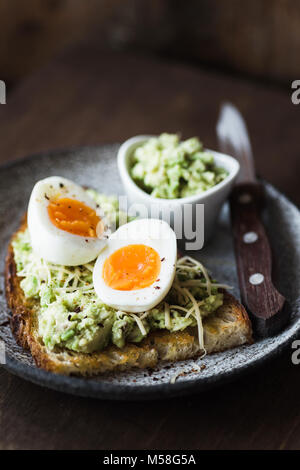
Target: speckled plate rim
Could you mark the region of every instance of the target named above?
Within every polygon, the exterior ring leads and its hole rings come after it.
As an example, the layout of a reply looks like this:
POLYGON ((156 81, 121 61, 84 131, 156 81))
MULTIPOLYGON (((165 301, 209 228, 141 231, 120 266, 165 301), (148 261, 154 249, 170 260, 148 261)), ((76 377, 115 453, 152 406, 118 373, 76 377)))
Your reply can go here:
POLYGON ((36 367, 32 367, 17 361, 8 355, 6 359, 7 363, 1 366, 8 371, 21 378, 31 382, 37 385, 61 392, 78 396, 109 400, 126 401, 157 400, 199 393, 233 381, 243 376, 250 374, 262 366, 279 356, 290 344, 296 338, 300 328, 275 350, 252 363, 237 367, 209 377, 199 378, 185 382, 181 382, 145 385, 121 385, 75 377, 70 377, 52 373, 36 367))
MULTIPOLYGON (((6 363, 1 365, 4 369, 17 376, 40 386, 65 393, 86 397, 101 399, 124 401, 149 400, 163 399, 173 397, 202 392, 227 383, 252 372, 258 368, 266 364, 280 355, 300 333, 300 320, 299 324, 294 326, 291 330, 291 335, 279 344, 276 349, 250 363, 229 369, 209 377, 197 378, 184 382, 180 381, 173 384, 169 383, 156 383, 149 385, 138 385, 114 384, 97 380, 66 376, 52 373, 36 367, 27 365, 15 359, 8 354, 6 356, 6 363)), ((0 165, 0 171, 6 169, 16 167, 29 161, 44 157, 73 152, 82 152, 108 145, 112 145, 112 143, 103 143, 96 145, 78 146, 41 151, 0 165)), ((290 204, 295 207, 298 207, 284 195, 280 191, 280 195, 290 204)))

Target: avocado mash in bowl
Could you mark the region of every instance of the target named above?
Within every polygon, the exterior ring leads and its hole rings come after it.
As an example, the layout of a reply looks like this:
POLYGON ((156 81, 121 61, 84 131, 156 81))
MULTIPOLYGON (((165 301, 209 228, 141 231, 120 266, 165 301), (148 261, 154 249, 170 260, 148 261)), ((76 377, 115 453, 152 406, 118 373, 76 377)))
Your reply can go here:
POLYGON ((187 197, 202 193, 213 187, 222 181, 228 176, 228 172, 225 168, 216 165, 214 157, 212 153, 203 149, 203 145, 197 137, 194 137, 180 142, 178 134, 170 134, 164 133, 157 137, 153 137, 143 143, 133 151, 130 164, 130 175, 137 185, 153 197, 171 199, 187 197))
POLYGON ((194 221, 197 204, 204 204, 204 231, 206 240, 212 235, 214 226, 222 206, 229 194, 239 171, 239 162, 230 156, 204 148, 197 136, 180 142, 179 135, 163 133, 159 136, 136 136, 124 142, 121 146, 118 153, 118 165, 120 176, 130 202, 136 204, 142 205, 148 210, 148 214, 143 213, 143 216, 155 217, 152 210, 154 206, 159 217, 170 223, 178 236, 178 238, 182 238, 182 227, 185 223, 183 215, 179 234, 174 221, 174 214, 183 213, 187 204, 192 206, 191 216, 194 221))

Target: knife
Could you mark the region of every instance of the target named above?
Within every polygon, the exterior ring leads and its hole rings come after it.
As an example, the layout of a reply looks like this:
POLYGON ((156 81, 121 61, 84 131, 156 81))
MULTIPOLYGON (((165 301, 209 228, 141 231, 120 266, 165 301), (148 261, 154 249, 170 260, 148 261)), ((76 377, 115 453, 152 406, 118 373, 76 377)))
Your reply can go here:
POLYGON ((275 287, 272 281, 272 254, 269 241, 260 216, 261 211, 264 205, 264 189, 261 183, 256 179, 252 150, 247 128, 243 118, 238 110, 231 103, 225 103, 221 108, 220 114, 216 129, 220 148, 223 153, 234 156, 239 162, 241 169, 230 197, 230 207, 232 228, 239 283, 242 301, 248 310, 256 335, 265 337, 271 336, 279 332, 289 320, 290 310, 285 298, 275 287))

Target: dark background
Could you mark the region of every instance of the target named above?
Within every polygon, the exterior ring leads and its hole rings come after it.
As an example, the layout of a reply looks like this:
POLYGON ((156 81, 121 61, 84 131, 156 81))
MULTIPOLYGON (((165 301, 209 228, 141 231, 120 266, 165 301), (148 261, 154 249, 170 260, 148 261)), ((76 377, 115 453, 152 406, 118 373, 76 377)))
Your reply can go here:
MULTIPOLYGON (((45 103, 34 113, 42 113, 45 125, 49 130, 51 125, 42 111, 53 104, 72 115, 63 102, 70 89, 75 93, 75 83, 82 71, 84 55, 90 55, 94 68, 89 74, 98 73, 98 81, 93 82, 95 92, 99 93, 103 82, 102 75, 107 77, 104 86, 110 82, 114 83, 108 91, 112 109, 120 104, 120 113, 124 114, 126 105, 127 122, 136 123, 133 127, 122 126, 117 132, 115 126, 105 126, 105 134, 99 131, 97 139, 79 138, 74 131, 72 138, 48 140, 32 133, 33 121, 26 130, 26 137, 35 137, 35 144, 12 148, 6 128, 12 123, 6 118, 10 112, 17 129, 35 114, 19 117, 23 107, 20 102, 14 111, 1 111, 4 140, 0 150, 0 161, 56 146, 97 143, 112 140, 119 141, 138 133, 158 133, 162 131, 181 132, 184 137, 198 135, 207 147, 217 148, 214 131, 219 106, 223 100, 232 99, 245 115, 252 138, 258 174, 277 186, 295 202, 300 204, 298 129, 300 108, 291 103, 291 82, 300 77, 300 0, 87 0, 0 0, 0 78, 6 82, 8 97, 29 77, 33 77, 67 51, 76 51, 79 45, 85 44, 85 52, 78 55, 69 85, 64 81, 56 69, 47 76, 48 82, 56 83, 56 96, 49 97, 49 89, 40 82, 40 93, 30 97, 45 103), (129 74, 140 79, 134 86, 147 88, 147 94, 157 103, 155 113, 160 112, 159 101, 177 116, 166 119, 153 119, 144 126, 136 125, 145 119, 123 102, 122 82, 129 74), (189 92, 189 80, 184 77, 169 94, 168 87, 160 86, 159 80, 163 80, 154 64, 148 67, 143 61, 148 58, 162 64, 182 65, 181 70, 199 71, 199 88, 197 96, 189 92), (103 57, 117 57, 128 56, 142 59, 140 64, 122 66, 119 70, 108 72, 109 66, 103 57), (242 83, 258 93, 253 94, 247 90, 235 92, 242 83), (200 81, 200 73, 208 73, 205 83, 200 81), (207 83, 215 78, 219 78, 214 88, 207 83), (266 95, 261 99, 261 90, 266 90, 266 95), (187 126, 185 112, 189 115, 187 126)), ((96 105, 88 111, 79 111, 78 104, 72 111, 84 124, 93 113, 95 119, 96 105)), ((107 114, 108 108, 98 106, 99 125, 107 114)), ((172 90, 172 79, 179 81, 180 73, 176 71, 169 82, 172 90)), ((136 96, 138 107, 144 102, 136 96)), ((90 89, 89 76, 85 85, 90 89)))
POLYGON ((14 83, 33 71, 53 57, 63 48, 93 37, 104 50, 129 50, 192 62, 198 65, 206 65, 217 70, 223 70, 261 79, 286 86, 299 75, 300 21, 300 5, 298 0, 162 0, 1 0, 0 5, 1 28, 0 33, 0 73, 2 78, 14 83))
MULTIPOLYGON (((299 163, 300 143, 300 107, 291 103, 291 82, 300 78, 300 1, 296 0, 84 0, 0 0, 0 79, 7 81, 7 104, 0 106, 0 164, 48 149, 122 141, 132 135, 180 131, 185 138, 197 134, 208 148, 217 148, 215 126, 220 105, 225 100, 230 100, 239 107, 247 121, 253 146, 257 172, 300 205, 299 163)), ((299 402, 300 374, 297 366, 291 365, 291 348, 281 357, 247 377, 201 395, 155 403, 113 403, 74 397, 45 389, 19 379, 0 368, 0 449, 193 449, 300 449, 300 421, 299 402)))

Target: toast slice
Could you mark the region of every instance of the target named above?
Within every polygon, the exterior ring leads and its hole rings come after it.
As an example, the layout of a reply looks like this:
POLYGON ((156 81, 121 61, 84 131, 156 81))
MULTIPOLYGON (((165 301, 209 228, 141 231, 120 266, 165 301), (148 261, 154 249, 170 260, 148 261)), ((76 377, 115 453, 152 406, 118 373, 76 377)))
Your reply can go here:
MULTIPOLYGON (((202 353, 199 347, 197 332, 197 328, 188 328, 181 332, 156 331, 152 333, 139 344, 128 343, 122 350, 112 345, 101 351, 88 354, 64 350, 53 351, 46 348, 38 336, 38 318, 39 302, 26 299, 20 285, 21 278, 17 276, 12 245, 10 243, 6 260, 6 295, 8 304, 12 312, 11 321, 12 331, 18 343, 24 348, 29 349, 38 367, 60 374, 71 375, 89 376, 117 370, 127 370, 135 367, 140 368, 154 368, 159 361, 177 361, 196 357, 202 353)), ((241 345, 252 342, 252 330, 250 321, 244 307, 229 293, 225 292, 223 305, 203 320, 204 336, 204 344, 208 354, 222 351, 241 345)), ((25 217, 22 223, 17 233, 26 229, 27 225, 25 217)))

